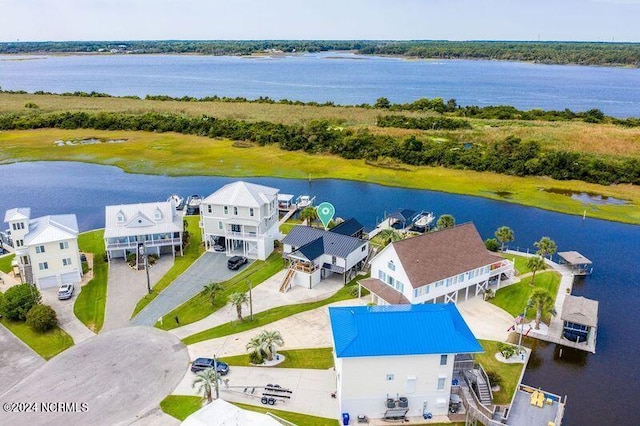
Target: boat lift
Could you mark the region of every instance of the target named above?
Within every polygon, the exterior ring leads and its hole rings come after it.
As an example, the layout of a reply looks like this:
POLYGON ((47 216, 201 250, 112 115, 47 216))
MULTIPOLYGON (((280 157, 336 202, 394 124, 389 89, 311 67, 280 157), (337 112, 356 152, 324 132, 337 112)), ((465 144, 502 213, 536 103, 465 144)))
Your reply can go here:
POLYGON ((232 392, 240 393, 251 398, 260 398, 260 402, 265 405, 275 405, 277 401, 284 403, 291 398, 293 391, 287 388, 285 388, 277 384, 268 384, 265 386, 229 386, 225 385, 224 388, 232 392))

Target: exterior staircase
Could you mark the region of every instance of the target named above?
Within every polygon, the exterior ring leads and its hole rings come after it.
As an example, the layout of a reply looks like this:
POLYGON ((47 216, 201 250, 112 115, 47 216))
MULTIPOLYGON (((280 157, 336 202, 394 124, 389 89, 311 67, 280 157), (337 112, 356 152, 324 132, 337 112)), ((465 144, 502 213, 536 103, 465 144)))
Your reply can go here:
POLYGON ((477 384, 478 393, 478 397, 481 403, 486 406, 492 404, 492 399, 488 384, 486 382, 482 381, 478 381, 477 384))
POLYGON ((281 293, 285 293, 287 291, 291 288, 291 281, 296 271, 292 268, 289 268, 286 273, 283 279, 279 290, 281 293))

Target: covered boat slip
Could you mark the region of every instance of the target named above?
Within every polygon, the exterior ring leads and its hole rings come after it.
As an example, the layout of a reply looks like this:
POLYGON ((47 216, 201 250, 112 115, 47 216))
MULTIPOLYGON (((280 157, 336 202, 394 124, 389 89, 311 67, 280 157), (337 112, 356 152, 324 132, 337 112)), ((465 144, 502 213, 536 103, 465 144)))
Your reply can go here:
POLYGON ((564 264, 568 266, 571 270, 574 275, 587 275, 591 274, 593 269, 592 262, 577 251, 569 251, 565 252, 559 252, 557 253, 560 258, 560 264, 564 264))

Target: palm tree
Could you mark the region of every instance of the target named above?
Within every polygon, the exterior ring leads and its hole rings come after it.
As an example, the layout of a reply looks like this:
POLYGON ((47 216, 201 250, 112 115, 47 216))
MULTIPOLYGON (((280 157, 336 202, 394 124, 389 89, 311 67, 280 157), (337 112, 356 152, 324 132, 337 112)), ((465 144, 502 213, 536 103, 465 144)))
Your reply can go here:
POLYGON ((271 361, 276 353, 276 346, 283 346, 284 342, 279 331, 271 331, 263 330, 259 336, 262 341, 262 348, 266 355, 268 360, 271 361))
POLYGON ((248 297, 246 293, 237 292, 231 294, 228 299, 229 303, 236 308, 238 320, 242 320, 242 304, 248 304, 248 297))
POLYGON ((263 342, 260 334, 250 339, 246 346, 246 350, 250 352, 262 352, 263 342))
POLYGON ((439 230, 442 229, 450 228, 454 226, 455 226, 455 217, 449 214, 443 214, 438 218, 437 223, 437 227, 439 230))
POLYGON ((312 226, 311 225, 312 222, 318 219, 317 212, 316 208, 310 206, 303 209, 300 213, 300 217, 303 221, 307 221, 308 226, 312 226))
POLYGON ((557 250, 557 246, 555 242, 548 237, 542 237, 540 240, 534 243, 534 246, 538 248, 537 254, 544 258, 548 255, 553 255, 557 250))
POLYGON ((509 227, 505 226, 501 226, 496 230, 494 234, 495 236, 501 244, 501 251, 504 251, 505 242, 506 243, 514 241, 515 237, 514 238, 514 233, 509 227))
POLYGON ((203 394, 203 397, 207 399, 208 403, 212 403, 212 390, 217 388, 217 376, 216 372, 214 368, 207 368, 198 372, 192 383, 192 388, 198 387, 197 392, 203 394))
POLYGON ((379 234, 378 233, 379 238, 382 242, 383 246, 387 246, 389 243, 401 240, 402 236, 397 230, 390 228, 382 230, 379 234))
POLYGON ((540 323, 543 313, 548 312, 555 316, 555 312, 553 304, 554 302, 552 296, 545 290, 540 288, 536 288, 533 292, 531 296, 530 301, 531 307, 536 308, 536 314, 535 323, 536 321, 535 329, 539 331, 540 323))
POLYGON ((526 263, 527 268, 531 269, 532 275, 532 279, 530 285, 534 286, 536 271, 543 270, 547 267, 543 258, 539 256, 533 256, 528 259, 526 263))
POLYGON ((216 282, 212 282, 204 286, 201 292, 204 296, 208 297, 212 305, 214 305, 214 302, 217 294, 223 290, 224 290, 224 288, 221 283, 216 282))

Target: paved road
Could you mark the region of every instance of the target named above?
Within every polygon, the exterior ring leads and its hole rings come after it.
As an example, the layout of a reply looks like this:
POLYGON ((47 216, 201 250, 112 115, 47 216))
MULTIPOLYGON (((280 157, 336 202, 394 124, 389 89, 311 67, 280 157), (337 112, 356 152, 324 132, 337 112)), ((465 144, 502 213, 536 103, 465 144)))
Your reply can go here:
MULTIPOLYGON (((135 325, 142 325, 153 326, 158 319, 194 296, 201 291, 203 286, 211 282, 221 282, 230 278, 240 271, 232 271, 227 268, 227 257, 224 253, 206 252, 169 286, 161 293, 130 322, 135 325)), ((241 270, 247 267, 247 265, 243 265, 241 270)))
MULTIPOLYGON (((123 327, 129 326, 131 317, 137 303, 148 292, 147 287, 146 274, 144 270, 137 270, 131 269, 123 259, 113 259, 109 265, 107 295, 107 298, 103 331, 107 331, 123 327)), ((150 282, 152 286, 160 280, 174 264, 173 256, 165 255, 160 258, 156 264, 149 268, 149 274, 150 282)))
POLYGON ((174 335, 149 327, 127 327, 100 334, 69 349, 52 359, 0 396, 0 402, 49 402, 78 403, 75 407, 69 403, 67 410, 74 409, 80 412, 65 412, 59 407, 55 413, 6 413, 0 410, 0 424, 5 425, 100 425, 130 424, 138 420, 155 415, 160 401, 176 387, 188 368, 189 358, 185 347, 174 335), (85 410, 80 403, 86 403, 85 410))
POLYGON ((0 395, 6 391, 27 375, 44 364, 45 360, 36 353, 8 330, 4 326, 0 325, 0 395))

